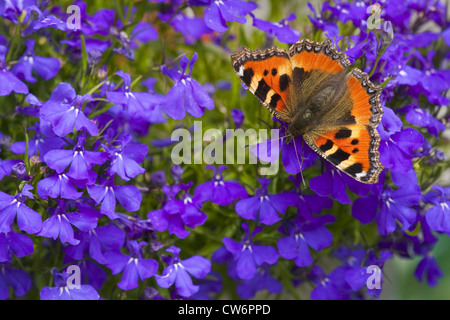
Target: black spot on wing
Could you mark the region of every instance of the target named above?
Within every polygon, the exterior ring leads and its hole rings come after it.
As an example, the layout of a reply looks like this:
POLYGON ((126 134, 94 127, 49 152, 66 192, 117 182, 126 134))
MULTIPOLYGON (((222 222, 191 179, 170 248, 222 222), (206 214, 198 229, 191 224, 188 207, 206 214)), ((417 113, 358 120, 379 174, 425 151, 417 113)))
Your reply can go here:
POLYGON ((340 119, 339 123, 342 123, 340 124, 345 125, 356 124, 356 120, 354 116, 350 114, 352 113, 349 111, 340 119))
POLYGON ((353 131, 347 128, 343 128, 345 129, 340 129, 335 135, 335 139, 345 139, 350 137, 353 131))
POLYGON ((338 165, 342 162, 346 160, 350 157, 350 154, 344 151, 340 148, 336 151, 336 152, 330 155, 329 155, 327 159, 332 163, 336 165, 338 165))
POLYGON ((356 163, 345 169, 343 170, 347 173, 353 176, 356 176, 357 173, 361 173, 363 171, 363 167, 361 163, 356 163))
POLYGON ((269 72, 267 71, 269 70, 264 70, 264 73, 263 71, 264 76, 267 76, 269 72))
POLYGON ((332 141, 328 139, 326 143, 319 147, 319 149, 323 152, 325 152, 329 150, 333 147, 333 143, 332 141))
POLYGON ((299 84, 303 83, 307 76, 307 72, 305 72, 303 68, 301 68, 295 67, 293 71, 293 79, 294 83, 299 84))
POLYGON ((269 104, 271 108, 275 109, 277 106, 278 101, 282 98, 281 97, 279 94, 273 94, 271 98, 271 100, 269 104))
POLYGON ((272 87, 268 86, 264 79, 261 79, 258 84, 258 86, 255 92, 255 96, 257 96, 261 101, 265 101, 266 100, 267 94, 271 88, 272 87))
POLYGON ((357 145, 359 142, 359 140, 357 139, 353 139, 351 142, 352 145, 357 145))
POLYGON ((271 71, 273 77, 274 76, 277 74, 277 69, 273 68, 271 71))
POLYGON ((250 86, 252 79, 254 75, 254 72, 252 68, 247 68, 246 70, 245 68, 243 74, 242 79, 245 85, 248 87, 250 86))
POLYGON ((354 148, 352 151, 352 153, 356 153, 360 150, 358 148, 354 148))
POLYGON ((288 74, 284 74, 280 76, 280 80, 279 84, 280 88, 281 91, 285 91, 288 87, 291 80, 288 74))

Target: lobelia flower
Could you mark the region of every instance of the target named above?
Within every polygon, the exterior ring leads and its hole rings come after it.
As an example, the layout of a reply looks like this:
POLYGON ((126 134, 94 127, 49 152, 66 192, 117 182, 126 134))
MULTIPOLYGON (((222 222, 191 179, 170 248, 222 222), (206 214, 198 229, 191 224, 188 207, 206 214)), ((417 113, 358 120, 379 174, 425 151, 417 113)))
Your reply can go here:
POLYGON ((94 200, 96 205, 101 204, 100 213, 106 215, 111 219, 115 219, 119 216, 115 213, 116 205, 116 198, 122 206, 128 211, 134 212, 139 210, 142 199, 142 194, 136 186, 132 185, 115 185, 113 176, 112 175, 107 178, 99 179, 100 184, 87 185, 87 190, 90 197, 94 200))
POLYGON ((352 202, 349 197, 347 193, 346 185, 343 177, 346 173, 341 173, 340 170, 336 169, 330 164, 327 162, 325 162, 326 171, 322 174, 313 178, 309 180, 310 187, 314 192, 321 196, 331 196, 332 199, 336 200, 342 204, 351 204, 352 202))
POLYGON ((316 222, 317 217, 312 214, 319 214, 324 209, 328 209, 332 208, 333 204, 333 200, 328 197, 323 197, 316 194, 304 194, 302 191, 302 180, 301 175, 297 174, 296 176, 290 176, 287 178, 294 183, 294 193, 297 197, 296 205, 298 214, 298 217, 300 217, 311 222, 316 222))
POLYGON ((10 176, 12 172, 14 166, 21 162, 21 160, 1 160, 0 158, 0 180, 1 180, 6 176, 10 176))
POLYGON ((311 3, 308 2, 308 7, 313 14, 313 16, 308 15, 308 17, 311 22, 315 28, 325 31, 327 36, 331 38, 338 36, 339 32, 339 28, 335 23, 327 21, 323 18, 323 13, 326 9, 330 7, 331 6, 326 6, 326 1, 322 7, 320 14, 318 14, 314 8, 311 3))
POLYGON ((88 252, 90 257, 101 264, 105 264, 106 260, 104 254, 109 251, 120 251, 120 248, 124 245, 126 233, 114 224, 106 224, 108 225, 97 227, 88 231, 80 231, 76 232, 76 239, 79 239, 79 243, 76 245, 65 246, 64 250, 68 256, 75 260, 80 260, 84 258, 88 252))
POLYGON ((428 110, 421 108, 417 105, 408 105, 396 111, 399 112, 405 112, 405 119, 412 124, 427 128, 428 133, 433 135, 437 138, 439 138, 439 131, 445 131, 445 125, 430 114, 428 110))
POLYGON ((85 129, 91 136, 95 136, 99 133, 96 125, 92 120, 88 119, 82 110, 82 106, 84 102, 93 100, 89 94, 81 96, 77 94, 70 84, 64 82, 59 84, 53 91, 48 101, 44 103, 40 110, 40 116, 42 120, 49 121, 52 125, 52 129, 57 136, 63 137, 72 132, 74 128, 78 131, 85 129))
MULTIPOLYGON (((132 117, 143 117, 148 118, 148 113, 159 112, 160 105, 164 102, 163 96, 144 92, 137 92, 131 91, 131 80, 130 75, 120 70, 115 73, 123 79, 124 85, 122 89, 118 91, 107 91, 106 96, 108 100, 114 103, 122 105, 123 107, 127 107, 128 114, 132 117)), ((153 116, 151 120, 156 120, 153 116)))
POLYGON ((277 244, 280 255, 286 259, 293 259, 296 265, 300 267, 307 266, 311 264, 313 260, 310 254, 309 248, 312 248, 317 251, 321 251, 322 249, 331 245, 333 240, 333 235, 324 225, 335 221, 334 217, 330 215, 317 217, 316 221, 312 222, 300 217, 296 219, 287 221, 284 226, 279 228, 280 232, 288 236, 278 239, 277 244))
POLYGON ((34 198, 30 191, 33 187, 26 183, 23 187, 21 192, 14 196, 12 196, 0 191, 0 232, 7 233, 11 231, 11 226, 16 216, 17 216, 17 222, 19 229, 31 234, 37 233, 41 229, 42 223, 42 219, 39 213, 26 206, 25 203, 26 198, 34 199, 34 198))
POLYGON ((391 171, 392 176, 396 175, 395 182, 403 181, 402 186, 395 190, 387 186, 376 194, 356 199, 352 211, 353 216, 363 223, 367 223, 376 218, 379 233, 384 236, 394 231, 397 225, 396 220, 400 222, 402 231, 407 229, 417 220, 417 213, 411 207, 419 204, 421 195, 420 188, 417 184, 416 172, 412 170, 406 173, 391 171))
POLYGON ((207 217, 204 213, 199 210, 202 204, 194 197, 193 199, 186 191, 194 184, 192 182, 186 185, 175 185, 171 187, 166 185, 162 188, 166 195, 167 199, 162 209, 150 211, 147 216, 157 231, 161 232, 168 230, 169 234, 174 234, 180 238, 185 238, 189 235, 190 231, 185 230, 185 227, 193 228, 204 223, 207 217), (184 198, 180 200, 175 199, 180 190, 184 190, 184 198))
POLYGON ((165 250, 174 256, 169 260, 168 265, 163 271, 162 275, 155 275, 155 278, 158 285, 163 288, 170 288, 174 283, 178 294, 183 297, 189 297, 198 292, 199 286, 193 284, 191 276, 202 279, 206 277, 211 272, 211 262, 205 258, 197 255, 184 260, 180 260, 179 255, 181 250, 175 246, 171 246, 165 250))
POLYGON ((205 23, 204 19, 201 17, 189 17, 182 14, 177 14, 170 22, 175 31, 182 33, 186 43, 192 45, 203 36, 211 33, 212 31, 205 23))
POLYGON ((173 70, 163 66, 161 68, 162 72, 176 82, 167 94, 163 107, 165 113, 170 117, 176 120, 182 120, 186 115, 186 111, 193 116, 197 118, 203 116, 205 108, 211 111, 214 107, 214 102, 212 99, 197 81, 191 77, 193 66, 199 56, 195 52, 190 61, 186 56, 183 56, 180 61, 181 71, 173 70), (190 72, 186 74, 188 63, 190 72))
POLYGON ((58 174, 62 173, 70 166, 67 176, 75 180, 90 180, 95 179, 96 173, 91 170, 94 165, 101 165, 107 160, 107 154, 104 152, 89 151, 84 149, 86 138, 85 134, 80 134, 73 150, 54 149, 47 152, 43 158, 49 168, 56 170, 58 174))
POLYGON ((113 274, 117 274, 123 271, 121 281, 117 284, 120 289, 127 290, 135 289, 138 285, 138 279, 144 280, 153 276, 156 272, 158 268, 158 263, 153 259, 146 259, 142 257, 142 247, 148 245, 148 243, 144 241, 138 242, 135 240, 130 240, 127 244, 127 248, 129 252, 129 255, 124 254, 119 251, 108 251, 104 253, 105 265, 111 269, 113 274))
POLYGON ((0 263, 7 262, 11 260, 13 254, 18 258, 34 253, 34 247, 33 242, 28 236, 12 231, 5 233, 0 233, 0 263))
POLYGON ((443 277, 444 275, 436 260, 433 255, 429 251, 419 263, 414 273, 415 277, 422 282, 426 279, 428 285, 432 287, 436 286, 438 283, 438 279, 443 277))
POLYGON ((34 84, 37 80, 32 76, 33 70, 40 76, 44 79, 48 80, 54 77, 59 71, 60 67, 60 63, 57 58, 36 56, 34 52, 34 48, 36 40, 32 39, 27 39, 26 42, 27 49, 23 55, 19 60, 19 62, 15 64, 11 71, 22 80, 25 80, 34 84))
POLYGON ((31 287, 32 283, 31 279, 27 272, 21 269, 17 269, 13 267, 6 263, 0 263, 0 300, 5 300, 9 298, 10 287, 11 288, 15 296, 20 297, 24 295, 28 292, 31 287))
POLYGON ((321 267, 317 265, 313 265, 310 272, 308 276, 310 279, 316 286, 311 292, 310 296, 312 300, 345 300, 349 298, 349 294, 341 291, 337 285, 339 283, 342 281, 342 275, 336 271, 336 269, 327 275, 321 267))
POLYGON ((82 231, 86 232, 96 227, 99 216, 97 212, 88 206, 79 206, 78 208, 79 212, 67 212, 70 208, 67 202, 61 200, 57 200, 57 207, 47 209, 52 216, 43 222, 41 229, 37 235, 52 238, 55 240, 59 237, 60 241, 64 244, 66 242, 73 245, 79 244, 79 240, 75 239, 72 225, 75 226, 82 231))
POLYGON ((263 265, 259 266, 256 275, 251 279, 243 281, 236 286, 236 291, 242 299, 250 299, 254 297, 258 291, 266 290, 272 294, 277 294, 281 293, 283 288, 281 283, 270 274, 270 266, 264 263, 263 265))
POLYGON ((246 23, 245 16, 257 8, 256 3, 239 0, 210 0, 206 3, 203 1, 190 0, 191 5, 209 5, 205 10, 204 19, 207 26, 213 30, 221 33, 227 31, 228 29, 226 22, 235 21, 242 24, 246 23))
POLYGON ((196 282, 199 287, 198 291, 190 297, 190 299, 197 300, 215 300, 211 295, 216 295, 220 293, 223 289, 222 282, 223 280, 221 275, 217 272, 211 271, 204 279, 200 279, 196 282))
POLYGON ((40 299, 43 300, 98 300, 101 298, 97 292, 91 285, 81 284, 77 287, 76 285, 72 286, 68 284, 71 274, 67 272, 58 273, 56 269, 53 269, 53 275, 55 287, 43 287, 40 292, 40 299))
POLYGON ((145 172, 145 169, 139 165, 144 159, 148 151, 148 146, 144 144, 136 144, 131 142, 132 138, 129 134, 124 134, 121 138, 121 140, 115 140, 110 147, 102 145, 107 153, 111 164, 110 171, 110 175, 118 174, 123 180, 128 181, 136 176, 145 172))
POLYGON ((72 265, 80 267, 81 279, 81 283, 88 283, 96 290, 101 290, 105 281, 108 279, 108 275, 102 267, 97 263, 89 259, 79 260, 81 261, 75 261, 66 255, 63 260, 64 265, 72 265))
POLYGON ((297 197, 295 194, 286 192, 278 194, 269 194, 267 190, 267 186, 272 180, 265 178, 259 178, 258 180, 262 187, 255 191, 255 196, 246 198, 238 201, 235 207, 236 212, 243 218, 257 221, 267 225, 271 225, 281 220, 279 213, 284 214, 288 206, 294 206, 297 202, 297 197))
POLYGON ((24 94, 28 94, 28 86, 19 79, 10 71, 7 68, 5 59, 7 50, 5 46, 0 45, 0 83, 2 84, 0 87, 0 96, 7 96, 14 92, 24 94))
POLYGON ((194 198, 200 203, 207 201, 211 201, 216 204, 224 206, 229 204, 233 202, 239 198, 246 198, 248 194, 245 188, 241 186, 238 182, 231 180, 224 181, 222 171, 228 167, 220 165, 217 171, 213 165, 207 165, 205 169, 212 169, 214 173, 213 181, 208 181, 201 184, 196 187, 194 194, 194 198))
POLYGON ((68 177, 67 177, 65 173, 57 174, 55 171, 53 174, 44 178, 38 182, 37 187, 37 191, 40 198, 44 199, 61 197, 61 198, 74 200, 80 198, 84 192, 78 192, 76 187, 74 186, 75 181, 68 177))
POLYGON ((250 236, 249 233, 248 223, 242 223, 241 227, 245 230, 245 234, 241 242, 237 242, 227 237, 223 238, 223 242, 227 250, 233 255, 233 259, 236 263, 235 270, 239 278, 246 280, 251 279, 257 274, 257 267, 262 265, 263 263, 272 264, 276 263, 279 256, 277 250, 270 246, 255 245, 251 239, 258 233, 262 231, 262 227, 256 227, 250 236))
POLYGON ((285 43, 294 43, 298 41, 301 35, 300 31, 290 28, 288 24, 289 21, 293 21, 297 18, 295 14, 292 13, 287 17, 281 20, 277 23, 262 20, 257 18, 251 13, 250 14, 253 19, 253 26, 261 30, 262 31, 266 32, 267 36, 271 38, 276 37, 280 42, 285 43))
POLYGON ((438 185, 434 185, 428 193, 424 195, 422 200, 426 203, 434 205, 426 211, 425 215, 426 221, 429 227, 434 230, 440 232, 444 232, 450 235, 450 187, 443 187, 438 185))
POLYGON ((353 255, 346 257, 344 266, 339 267, 344 274, 345 281, 350 287, 352 291, 356 292, 367 286, 367 293, 378 298, 381 292, 381 287, 384 279, 383 274, 383 269, 385 262, 393 256, 392 252, 385 250, 381 250, 378 258, 374 252, 370 249, 366 255, 368 256, 363 260, 364 256, 357 258, 357 256, 353 255), (369 266, 377 266, 373 271, 369 270, 369 266))

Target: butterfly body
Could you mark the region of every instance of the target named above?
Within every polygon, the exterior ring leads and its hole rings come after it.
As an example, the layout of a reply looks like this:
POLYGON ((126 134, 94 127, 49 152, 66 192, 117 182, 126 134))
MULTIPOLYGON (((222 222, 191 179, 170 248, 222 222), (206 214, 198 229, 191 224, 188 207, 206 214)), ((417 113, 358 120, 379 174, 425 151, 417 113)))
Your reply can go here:
POLYGON ((320 43, 304 39, 294 44, 288 51, 275 47, 264 50, 253 51, 246 48, 237 54, 232 55, 232 65, 237 75, 262 104, 266 106, 273 115, 287 124, 286 144, 300 136, 312 149, 339 169, 361 182, 374 184, 383 168, 380 162, 378 149, 379 137, 376 127, 381 120, 382 112, 380 101, 381 88, 374 85, 370 82, 367 75, 358 69, 348 70, 350 63, 346 56, 332 47, 330 39, 320 43))

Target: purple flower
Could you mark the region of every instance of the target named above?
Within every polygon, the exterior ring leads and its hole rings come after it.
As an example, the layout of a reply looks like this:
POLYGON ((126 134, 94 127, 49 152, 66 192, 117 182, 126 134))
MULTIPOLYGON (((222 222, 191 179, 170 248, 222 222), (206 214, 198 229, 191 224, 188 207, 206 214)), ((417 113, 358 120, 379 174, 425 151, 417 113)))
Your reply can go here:
POLYGON ((241 242, 237 242, 227 237, 223 238, 223 242, 227 250, 233 255, 233 259, 236 263, 235 269, 239 278, 246 280, 251 279, 256 275, 258 266, 260 266, 264 263, 273 264, 277 262, 279 255, 275 248, 268 246, 257 245, 253 243, 251 239, 262 230, 262 227, 256 227, 250 236, 247 222, 241 225, 245 232, 245 234, 241 242))
POLYGON ((54 77, 59 71, 60 67, 60 63, 57 58, 36 56, 34 52, 35 40, 33 39, 27 39, 26 43, 27 49, 17 64, 15 64, 11 71, 17 76, 21 79, 33 83, 37 81, 32 75, 33 70, 40 76, 44 79, 48 80, 54 77))
POLYGON ((339 28, 335 23, 326 21, 323 17, 323 13, 326 9, 330 7, 331 6, 326 6, 324 5, 321 10, 320 14, 318 14, 314 8, 311 3, 308 2, 308 7, 312 12, 314 16, 312 16, 308 15, 308 17, 311 22, 314 26, 316 28, 325 31, 327 36, 331 38, 336 37, 339 33, 339 28))
POLYGON ((194 193, 194 198, 201 203, 208 201, 224 206, 229 204, 233 202, 239 198, 246 198, 248 194, 245 188, 241 186, 238 182, 231 180, 225 181, 222 175, 222 171, 228 167, 220 165, 217 172, 215 167, 207 164, 206 168, 214 170, 214 176, 212 181, 205 182, 197 186, 194 193))
POLYGON ((439 137, 439 131, 445 131, 445 125, 441 122, 431 115, 429 111, 420 107, 416 105, 409 105, 401 109, 401 111, 406 112, 405 119, 412 124, 427 128, 428 132, 433 135, 437 138, 439 137))
POLYGON ((14 92, 23 94, 27 94, 29 92, 26 84, 19 79, 11 72, 7 68, 5 59, 7 50, 5 46, 0 45, 0 83, 2 84, 0 87, 0 96, 7 96, 14 92))
POLYGON ((34 247, 33 242, 28 236, 12 231, 5 233, 0 233, 0 263, 10 261, 13 254, 18 258, 34 253, 34 247))
POLYGON ((148 118, 146 119, 150 120, 154 120, 157 118, 150 119, 149 116, 152 112, 160 112, 160 106, 163 102, 163 96, 148 93, 144 92, 137 92, 131 91, 131 80, 130 75, 121 71, 117 71, 116 74, 122 78, 124 82, 124 85, 121 90, 115 91, 107 91, 106 96, 108 100, 114 103, 123 105, 127 107, 127 110, 130 117, 135 117, 135 116, 148 118))
POLYGON ((292 13, 287 17, 276 23, 259 19, 254 16, 251 12, 250 14, 253 18, 253 26, 265 32, 270 37, 277 37, 278 40, 283 43, 294 43, 298 41, 300 36, 301 36, 301 32, 297 30, 293 29, 289 27, 288 22, 296 19, 296 15, 292 13))
POLYGON ((109 224, 87 231, 89 232, 80 231, 76 233, 76 237, 79 241, 78 245, 73 245, 65 247, 65 251, 72 259, 79 260, 83 259, 86 253, 88 251, 90 257, 99 263, 103 264, 107 263, 104 256, 105 252, 114 251, 120 251, 120 249, 123 245, 125 240, 125 232, 114 224, 109 224))
POLYGON ((272 294, 278 294, 282 292, 282 284, 278 280, 271 276, 268 264, 264 264, 258 268, 258 270, 255 276, 251 279, 245 280, 238 284, 236 290, 239 295, 242 299, 250 299, 254 297, 258 291, 266 290, 272 294))
POLYGON ((48 101, 41 107, 40 112, 41 119, 51 123, 55 134, 61 137, 65 136, 73 131, 74 127, 78 131, 85 128, 91 136, 95 136, 99 133, 96 125, 92 120, 88 119, 82 110, 82 106, 84 102, 92 100, 91 96, 87 94, 83 96, 77 95, 75 91, 70 84, 64 82, 59 84, 52 93, 48 101))
POLYGON ((144 159, 148 151, 148 145, 131 143, 132 136, 125 134, 121 140, 117 140, 109 147, 103 145, 105 151, 109 153, 109 159, 111 163, 110 173, 111 175, 118 174, 123 180, 128 181, 136 176, 145 172, 145 169, 139 165, 144 159))
POLYGON ((309 277, 316 286, 312 291, 310 295, 312 300, 343 300, 348 299, 349 295, 339 289, 338 285, 342 280, 342 275, 336 271, 336 269, 327 275, 319 265, 313 265, 309 277))
POLYGON ((76 246, 80 241, 74 238, 74 231, 72 225, 76 226, 79 229, 86 232, 96 227, 99 216, 94 210, 89 210, 90 208, 84 206, 79 208, 79 212, 66 212, 70 209, 68 203, 62 200, 58 200, 58 204, 57 207, 47 209, 52 216, 43 222, 42 227, 38 234, 40 236, 47 237, 55 239, 59 237, 62 244, 66 242, 76 246))
POLYGON ((41 228, 42 224, 42 219, 39 213, 26 206, 25 203, 26 198, 34 199, 34 198, 30 191, 33 187, 27 184, 22 187, 22 191, 15 196, 12 196, 0 191, 0 232, 7 233, 11 231, 11 226, 16 216, 19 229, 31 234, 38 232, 41 228))
POLYGON ((333 204, 333 200, 328 197, 323 197, 316 194, 306 194, 302 192, 302 177, 298 174, 295 176, 291 176, 287 177, 294 183, 294 190, 297 197, 296 208, 297 206, 298 217, 307 220, 311 222, 316 222, 317 217, 312 214, 319 214, 324 209, 328 209, 332 208, 333 204))
POLYGON ((5 300, 9 298, 9 292, 11 287, 15 296, 20 297, 26 294, 31 287, 32 283, 31 279, 27 272, 23 270, 14 268, 9 265, 4 263, 0 263, 0 300, 5 300))
POLYGON ((426 211, 425 216, 427 222, 431 229, 440 232, 445 232, 450 235, 450 187, 443 187, 436 185, 434 185, 431 190, 431 191, 424 195, 423 200, 425 202, 434 205, 426 211))
POLYGON ((200 17, 189 17, 182 14, 177 14, 171 21, 170 23, 173 27, 175 31, 182 33, 186 43, 192 45, 195 41, 200 39, 204 35, 211 33, 212 31, 205 23, 204 19, 200 17))
POLYGON ((191 60, 191 61, 185 56, 181 57, 180 64, 182 71, 172 70, 162 65, 162 72, 175 81, 174 85, 169 91, 166 96, 166 99, 163 105, 163 108, 167 115, 176 120, 180 120, 184 118, 186 114, 186 111, 194 117, 201 117, 204 113, 204 109, 212 110, 214 107, 214 102, 197 81, 191 77, 193 66, 199 56, 195 52, 191 60), (189 63, 190 74, 186 74, 186 70, 189 63))
POLYGON ((433 287, 438 284, 438 279, 443 277, 444 275, 442 271, 437 262, 431 253, 428 253, 419 263, 414 274, 417 279, 421 282, 426 279, 428 285, 433 287))
POLYGON ((207 216, 199 210, 201 207, 202 203, 195 198, 188 194, 187 190, 192 186, 192 182, 186 185, 163 186, 163 190, 167 196, 167 200, 162 209, 150 211, 148 217, 157 231, 161 231, 169 230, 169 234, 174 234, 180 238, 186 238, 190 231, 185 230, 185 226, 192 228, 202 224, 206 221, 207 216), (184 194, 182 199, 177 201, 176 197, 180 190, 184 190, 184 194))
POLYGON ((228 30, 228 25, 227 27, 226 21, 235 21, 242 24, 246 22, 245 16, 258 7, 255 3, 238 0, 217 0, 210 3, 209 7, 205 9, 204 19, 207 26, 215 31, 220 32, 224 32, 228 30))
POLYGON ((39 181, 37 185, 37 191, 39 196, 43 199, 52 198, 56 198, 60 197, 66 199, 70 199, 74 200, 79 198, 82 196, 82 192, 78 192, 74 185, 74 181, 67 177, 65 173, 58 174, 54 172, 53 174, 39 181))
POLYGON ((311 179, 309 183, 310 183, 310 188, 320 196, 331 196, 332 199, 336 200, 342 204, 351 204, 352 202, 347 194, 345 181, 343 176, 346 173, 341 173, 340 170, 335 169, 331 164, 326 163, 325 167, 327 168, 324 173, 311 179))
POLYGON ((329 223, 334 222, 335 218, 331 215, 318 217, 316 222, 311 223, 310 221, 300 218, 288 221, 284 227, 280 227, 279 231, 288 236, 279 239, 277 243, 278 249, 281 256, 286 259, 293 259, 296 265, 300 267, 307 266, 311 264, 313 260, 310 254, 310 247, 317 251, 321 251, 322 249, 331 245, 333 240, 333 234, 323 226, 329 223))
POLYGON ((415 130, 411 128, 408 128, 393 134, 386 140, 382 140, 379 147, 380 155, 380 160, 385 167, 386 168, 391 168, 403 172, 407 172, 412 170, 412 158, 415 156, 414 151, 422 146, 423 136, 415 130))
POLYGON ((135 240, 130 240, 127 247, 129 251, 128 255, 124 254, 119 251, 109 251, 104 254, 105 261, 106 261, 105 265, 111 269, 113 274, 117 274, 123 271, 121 280, 118 284, 119 288, 126 290, 130 290, 136 288, 138 285, 138 279, 144 280, 153 276, 156 272, 158 268, 158 263, 153 259, 146 259, 142 257, 142 247, 148 245, 148 243, 144 241, 138 242, 135 240))
POLYGON ((107 160, 107 154, 103 152, 98 152, 85 150, 84 147, 86 140, 86 136, 80 135, 76 144, 75 145, 73 150, 67 150, 55 149, 48 152, 44 155, 44 160, 48 166, 59 174, 63 173, 66 169, 70 166, 67 176, 75 180, 86 180, 91 179, 96 176, 96 173, 91 170, 94 165, 101 165, 107 160))
POLYGON ((259 221, 264 224, 271 225, 281 220, 279 213, 284 214, 288 206, 294 206, 297 202, 297 196, 294 194, 285 192, 278 194, 269 194, 267 190, 267 185, 272 181, 266 178, 261 178, 257 180, 261 183, 261 188, 256 190, 255 196, 243 199, 237 202, 235 208, 237 213, 244 218, 259 221))
POLYGON ((103 179, 103 184, 88 185, 87 190, 91 198, 95 201, 96 205, 101 204, 100 213, 106 215, 111 219, 118 218, 115 212, 116 206, 116 198, 123 207, 127 210, 133 212, 137 211, 140 207, 142 199, 142 194, 136 186, 132 185, 115 185, 113 175, 107 179, 103 179))
POLYGON ((387 185, 379 194, 369 195, 365 197, 361 197, 356 200, 352 210, 353 216, 363 223, 368 223, 376 216, 378 230, 381 235, 386 235, 394 231, 397 225, 396 220, 400 223, 402 230, 406 230, 416 221, 417 213, 411 207, 419 204, 421 195, 420 188, 417 184, 417 179, 414 170, 407 173, 396 173, 393 171, 392 175, 398 174, 399 178, 394 178, 393 181, 402 180, 402 186, 394 191, 387 185))
POLYGON ((165 251, 172 253, 173 257, 166 268, 163 271, 162 275, 155 275, 156 281, 160 287, 168 288, 174 284, 179 295, 183 297, 189 297, 198 292, 199 286, 193 284, 191 276, 202 279, 206 277, 211 272, 211 262, 205 258, 200 256, 194 256, 184 260, 180 260, 179 255, 181 250, 175 246, 171 246, 165 251))
POLYGON ((68 272, 58 273, 55 268, 53 271, 53 276, 55 284, 55 287, 43 287, 40 292, 40 299, 43 300, 99 300, 100 297, 96 290, 90 285, 80 284, 79 286, 68 284, 71 273, 68 272))

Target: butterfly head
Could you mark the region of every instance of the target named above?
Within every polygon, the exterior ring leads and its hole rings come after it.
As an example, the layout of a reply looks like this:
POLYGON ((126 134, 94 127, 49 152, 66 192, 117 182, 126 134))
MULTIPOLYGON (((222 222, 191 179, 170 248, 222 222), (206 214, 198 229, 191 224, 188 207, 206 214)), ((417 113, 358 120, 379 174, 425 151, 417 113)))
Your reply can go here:
POLYGON ((304 112, 300 112, 295 115, 289 125, 287 129, 286 133, 288 137, 286 140, 286 144, 300 135, 303 135, 311 129, 313 117, 313 113, 310 109, 306 109, 304 112))

